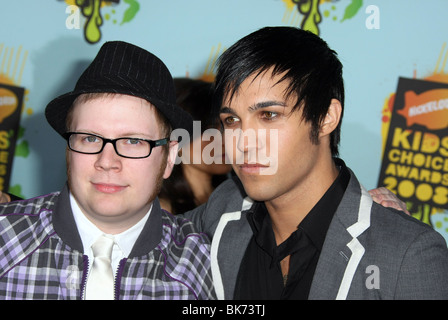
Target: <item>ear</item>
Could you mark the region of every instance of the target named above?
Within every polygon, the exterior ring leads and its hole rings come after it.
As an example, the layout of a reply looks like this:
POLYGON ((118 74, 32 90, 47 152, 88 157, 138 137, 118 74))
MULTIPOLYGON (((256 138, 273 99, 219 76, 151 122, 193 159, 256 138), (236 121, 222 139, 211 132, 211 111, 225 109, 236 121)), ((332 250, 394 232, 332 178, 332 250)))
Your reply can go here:
POLYGON ((322 123, 320 130, 320 137, 331 134, 334 131, 338 125, 341 119, 342 110, 342 106, 339 100, 335 99, 332 99, 326 115, 322 123))
POLYGON ((176 157, 178 153, 178 149, 179 145, 177 141, 170 141, 169 145, 169 149, 168 154, 167 163, 163 176, 164 179, 166 179, 170 176, 174 166, 175 165, 176 157))

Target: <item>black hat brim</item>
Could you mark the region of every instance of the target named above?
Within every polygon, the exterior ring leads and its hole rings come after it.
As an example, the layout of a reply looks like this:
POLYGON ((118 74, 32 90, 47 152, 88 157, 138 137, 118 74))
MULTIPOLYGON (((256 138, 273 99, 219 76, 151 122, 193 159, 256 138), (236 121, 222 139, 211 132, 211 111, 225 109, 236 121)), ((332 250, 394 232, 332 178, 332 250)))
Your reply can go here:
POLYGON ((97 87, 89 90, 77 90, 62 95, 52 100, 47 106, 45 110, 45 115, 47 120, 54 130, 62 136, 67 132, 66 119, 69 110, 78 96, 82 94, 95 93, 112 93, 129 95, 139 97, 150 102, 153 105, 165 116, 171 125, 173 130, 178 129, 185 129, 191 137, 193 131, 193 120, 190 114, 179 107, 175 105, 168 104, 153 97, 146 96, 137 92, 130 92, 127 90, 122 90, 109 88, 101 88, 97 87))

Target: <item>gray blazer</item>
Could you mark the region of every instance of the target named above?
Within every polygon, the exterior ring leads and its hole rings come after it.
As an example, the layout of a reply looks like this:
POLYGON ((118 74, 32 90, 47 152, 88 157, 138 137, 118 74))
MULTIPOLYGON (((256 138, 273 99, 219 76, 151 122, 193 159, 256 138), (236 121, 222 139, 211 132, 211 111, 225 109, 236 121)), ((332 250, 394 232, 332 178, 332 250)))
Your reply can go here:
MULTIPOLYGON (((309 299, 448 299, 448 250, 444 238, 429 226, 401 212, 383 207, 373 202, 367 191, 362 187, 350 169, 351 177, 348 187, 329 227, 315 273, 309 295, 309 299)), ((218 299, 232 299, 240 265, 253 232, 245 216, 253 201, 245 195, 240 182, 236 178, 225 182, 215 190, 207 203, 185 214, 202 231, 208 234, 212 239, 211 251, 213 279, 218 299)))

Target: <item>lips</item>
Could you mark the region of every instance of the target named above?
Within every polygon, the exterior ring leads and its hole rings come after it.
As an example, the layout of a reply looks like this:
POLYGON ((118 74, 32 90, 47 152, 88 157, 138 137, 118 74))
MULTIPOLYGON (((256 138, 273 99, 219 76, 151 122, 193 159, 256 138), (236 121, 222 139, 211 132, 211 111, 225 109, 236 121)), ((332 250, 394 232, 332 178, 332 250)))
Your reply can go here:
POLYGON ((256 163, 254 164, 244 163, 246 164, 239 165, 240 170, 242 173, 251 174, 256 174, 260 173, 260 171, 269 167, 269 166, 264 165, 256 163))
POLYGON ((104 193, 111 194, 119 192, 125 189, 127 187, 125 186, 120 185, 105 183, 92 183, 92 184, 97 191, 104 193))

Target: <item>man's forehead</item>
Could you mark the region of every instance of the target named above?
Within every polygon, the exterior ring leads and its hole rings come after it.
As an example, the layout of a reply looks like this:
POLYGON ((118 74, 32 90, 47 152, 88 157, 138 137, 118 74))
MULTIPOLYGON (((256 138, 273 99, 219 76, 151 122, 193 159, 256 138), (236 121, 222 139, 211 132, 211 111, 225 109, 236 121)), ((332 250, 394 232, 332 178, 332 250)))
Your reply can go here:
POLYGON ((134 123, 139 119, 146 119, 146 127, 161 127, 161 120, 158 113, 157 108, 148 101, 142 98, 130 95, 102 93, 100 94, 89 94, 78 97, 73 104, 71 109, 67 116, 68 123, 74 120, 92 123, 102 118, 109 122, 113 121, 112 125, 119 119, 119 123, 130 122, 134 123))
POLYGON ((280 86, 280 91, 276 91, 276 98, 274 100, 280 104, 286 106, 286 101, 292 99, 294 103, 297 101, 298 94, 294 91, 289 78, 282 77, 282 75, 274 75, 270 73, 263 74, 254 74, 248 77, 239 85, 229 85, 224 92, 221 108, 229 107, 233 104, 236 103, 240 96, 240 93, 245 92, 249 90, 256 89, 250 92, 255 92, 259 95, 262 96, 266 95, 267 100, 270 101, 273 99, 268 98, 270 92, 274 89, 277 90, 280 86))

